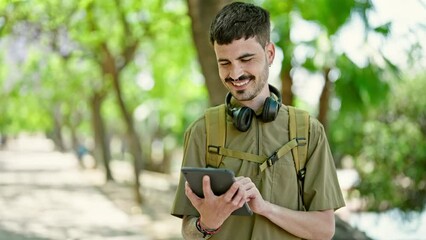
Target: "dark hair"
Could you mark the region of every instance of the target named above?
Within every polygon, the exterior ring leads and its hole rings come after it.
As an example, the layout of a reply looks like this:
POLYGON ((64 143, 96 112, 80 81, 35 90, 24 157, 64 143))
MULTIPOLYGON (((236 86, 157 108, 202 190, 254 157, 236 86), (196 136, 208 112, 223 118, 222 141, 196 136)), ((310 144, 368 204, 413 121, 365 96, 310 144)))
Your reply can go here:
POLYGON ((222 8, 216 16, 211 25, 210 30, 210 40, 211 44, 217 43, 218 44, 229 44, 234 40, 238 40, 242 38, 249 39, 247 38, 255 37, 258 42, 264 47, 270 41, 270 19, 269 14, 265 9, 248 3, 234 2, 222 8))

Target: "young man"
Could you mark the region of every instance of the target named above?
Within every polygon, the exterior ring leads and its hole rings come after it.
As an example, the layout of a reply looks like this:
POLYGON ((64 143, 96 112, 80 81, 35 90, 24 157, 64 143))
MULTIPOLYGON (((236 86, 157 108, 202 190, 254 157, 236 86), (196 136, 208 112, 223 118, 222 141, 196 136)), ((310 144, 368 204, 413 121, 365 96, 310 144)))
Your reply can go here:
MULTIPOLYGON (((334 163, 322 125, 316 120, 310 117, 307 161, 303 188, 304 212, 299 206, 299 190, 297 177, 291 152, 281 157, 273 164, 263 171, 259 171, 259 163, 225 156, 218 167, 234 170, 237 180, 226 193, 220 196, 214 195, 210 187, 210 180, 206 175, 203 179, 204 199, 194 194, 185 179, 181 176, 172 212, 176 216, 183 217, 182 232, 185 239, 294 239, 331 239, 335 230, 334 210, 344 206, 344 202, 337 179, 334 163), (250 216, 233 216, 232 212, 242 206, 246 201, 254 214, 250 216)), ((218 14, 211 25, 210 36, 217 58, 220 78, 230 94, 226 102, 227 110, 226 119, 226 148, 257 155, 269 156, 289 141, 289 108, 281 104, 279 92, 268 84, 269 67, 273 62, 275 54, 274 44, 270 42, 270 23, 268 11, 251 4, 235 2, 224 7, 218 14), (246 115, 240 120, 240 110, 252 111, 253 115, 247 125, 246 115), (275 108, 274 103, 279 106, 274 110, 269 108, 275 108)), ((206 152, 206 125, 204 115, 190 126, 185 135, 185 146, 183 166, 200 167, 207 167, 206 152)))

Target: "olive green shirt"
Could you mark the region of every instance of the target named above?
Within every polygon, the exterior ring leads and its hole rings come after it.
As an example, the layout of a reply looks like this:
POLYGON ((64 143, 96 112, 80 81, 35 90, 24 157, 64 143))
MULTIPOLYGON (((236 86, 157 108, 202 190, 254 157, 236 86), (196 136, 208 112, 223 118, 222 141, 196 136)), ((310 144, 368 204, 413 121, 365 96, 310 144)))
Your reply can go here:
MULTIPOLYGON (((304 200, 307 211, 337 209, 345 205, 338 181, 334 162, 323 127, 317 120, 310 117, 310 131, 308 153, 306 164, 306 173, 304 183, 304 200)), ((272 203, 289 209, 298 210, 298 181, 291 152, 289 152, 264 171, 260 173, 259 164, 245 160, 228 157, 224 157, 219 167, 233 170, 236 176, 250 177, 256 185, 264 199, 272 203)), ((254 117, 251 126, 247 132, 240 132, 233 126, 232 119, 228 114, 226 124, 227 130, 225 147, 231 149, 259 155, 267 157, 289 141, 288 108, 284 105, 280 109, 278 116, 274 121, 265 123, 254 117)), ((299 239, 279 227, 262 216, 253 213, 253 216, 231 216, 226 220, 217 234, 213 235, 210 239, 257 239, 261 240, 268 239, 299 239)), ((206 129, 204 115, 192 124, 186 131, 183 161, 182 166, 201 167, 206 167, 206 129)), ((185 178, 181 175, 171 214, 180 217, 186 215, 199 216, 198 212, 192 205, 184 193, 185 178)))

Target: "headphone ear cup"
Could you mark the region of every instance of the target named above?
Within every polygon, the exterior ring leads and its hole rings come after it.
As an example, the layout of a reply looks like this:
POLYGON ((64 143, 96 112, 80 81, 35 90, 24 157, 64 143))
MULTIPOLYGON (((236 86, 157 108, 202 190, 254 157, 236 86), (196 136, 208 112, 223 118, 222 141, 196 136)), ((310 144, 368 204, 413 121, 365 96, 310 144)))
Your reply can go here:
POLYGON ((269 98, 266 98, 263 108, 261 117, 263 122, 269 122, 275 120, 276 116, 277 117, 279 109, 279 103, 272 98, 271 97, 267 97, 269 98))
POLYGON ((251 125, 252 120, 254 113, 252 109, 247 107, 243 107, 235 111, 233 111, 233 123, 236 128, 240 131, 245 132, 248 130, 251 125))

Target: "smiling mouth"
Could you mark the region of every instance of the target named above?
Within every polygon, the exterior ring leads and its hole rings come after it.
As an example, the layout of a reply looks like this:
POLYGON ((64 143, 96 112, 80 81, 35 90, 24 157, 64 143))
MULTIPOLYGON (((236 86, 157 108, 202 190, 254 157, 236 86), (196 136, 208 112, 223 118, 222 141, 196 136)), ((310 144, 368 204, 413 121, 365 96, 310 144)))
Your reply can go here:
POLYGON ((251 81, 249 80, 242 80, 244 81, 239 80, 237 81, 231 81, 232 85, 239 87, 241 87, 246 85, 251 81))
POLYGON ((238 87, 243 87, 247 85, 250 81, 254 79, 254 76, 250 75, 243 75, 238 78, 239 79, 226 78, 225 80, 233 85, 233 86, 238 87))

